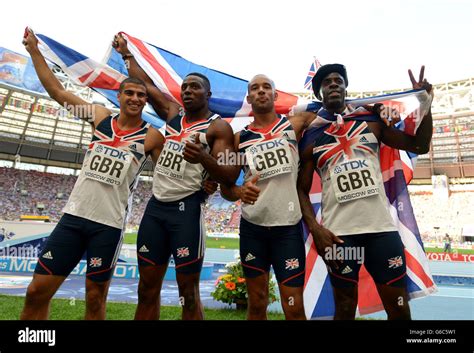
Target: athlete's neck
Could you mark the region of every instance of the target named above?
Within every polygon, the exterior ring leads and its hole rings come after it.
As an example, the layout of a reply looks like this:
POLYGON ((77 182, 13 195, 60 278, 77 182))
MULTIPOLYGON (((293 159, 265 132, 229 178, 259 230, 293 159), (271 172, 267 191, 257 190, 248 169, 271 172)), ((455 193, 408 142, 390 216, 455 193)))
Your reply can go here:
POLYGON ((117 120, 118 126, 121 130, 130 130, 139 127, 142 123, 143 121, 141 117, 141 114, 132 116, 121 113, 120 114, 117 120))
POLYGON ((344 112, 346 108, 346 104, 341 105, 339 106, 335 106, 329 107, 323 104, 323 106, 326 110, 327 111, 332 114, 341 114, 344 112))
POLYGON ((208 106, 206 106, 201 109, 196 111, 185 111, 186 120, 188 123, 192 123, 196 121, 209 119, 212 115, 212 113, 208 108, 208 106))
POLYGON ((275 121, 278 117, 274 110, 270 112, 266 113, 259 114, 261 113, 254 113, 254 120, 252 124, 251 125, 252 128, 260 129, 268 126, 275 122, 275 121))

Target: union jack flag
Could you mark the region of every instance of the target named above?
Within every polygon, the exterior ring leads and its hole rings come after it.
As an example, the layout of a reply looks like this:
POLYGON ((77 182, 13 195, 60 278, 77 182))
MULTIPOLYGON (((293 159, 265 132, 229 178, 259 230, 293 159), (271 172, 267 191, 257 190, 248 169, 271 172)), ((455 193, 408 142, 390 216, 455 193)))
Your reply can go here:
POLYGON ((312 80, 317 71, 321 65, 319 61, 319 60, 314 57, 314 60, 310 67, 308 74, 305 80, 304 87, 304 88, 308 90, 312 90, 312 80))
POLYGON ((326 134, 334 137, 335 141, 321 146, 314 147, 313 152, 316 154, 318 162, 318 168, 322 168, 328 160, 331 166, 337 163, 343 159, 345 154, 349 158, 353 158, 356 152, 361 152, 368 153, 375 155, 377 150, 378 144, 376 139, 373 141, 373 136, 367 128, 367 124, 361 124, 357 126, 356 121, 349 121, 342 127, 335 131, 333 126, 326 130, 326 134))
POLYGON ((97 267, 101 267, 102 265, 102 258, 97 257, 93 257, 91 258, 90 259, 90 267, 96 268, 97 267))
POLYGON ((392 258, 388 259, 389 268, 397 268, 403 265, 403 260, 401 256, 399 256, 392 258))
MULTIPOLYGON (((282 137, 286 134, 288 135, 290 144, 290 148, 296 150, 296 146, 290 142, 296 142, 296 137, 289 121, 286 119, 281 118, 281 119, 276 120, 274 125, 266 132, 258 131, 248 128, 247 130, 252 137, 239 144, 239 149, 243 149, 247 147, 258 143, 263 142, 282 137)), ((245 139, 241 137, 241 141, 245 139)))
POLYGON ((299 260, 296 258, 291 258, 293 259, 289 259, 285 260, 285 269, 293 270, 299 268, 299 260))
POLYGON ((147 131, 146 126, 139 127, 131 131, 126 131, 126 133, 120 130, 117 123, 116 116, 115 116, 110 119, 110 124, 103 123, 101 127, 94 130, 93 137, 88 149, 87 153, 90 153, 96 143, 97 144, 113 147, 121 147, 122 149, 129 150, 133 157, 132 162, 138 165, 142 163, 145 156, 144 150, 141 148, 141 152, 137 151, 136 143, 144 144, 147 131), (134 149, 130 147, 134 145, 134 149))
POLYGON ((182 247, 177 249, 177 257, 180 258, 188 257, 190 253, 189 252, 189 248, 187 247, 182 247))

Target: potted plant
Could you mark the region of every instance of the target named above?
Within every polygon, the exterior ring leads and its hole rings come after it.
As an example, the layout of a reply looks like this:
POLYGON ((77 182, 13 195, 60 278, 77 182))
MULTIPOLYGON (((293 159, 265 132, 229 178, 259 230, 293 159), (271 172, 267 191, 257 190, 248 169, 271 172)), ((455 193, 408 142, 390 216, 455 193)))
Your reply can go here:
MULTIPOLYGON (((215 289, 211 294, 215 300, 231 305, 236 304, 237 309, 247 309, 247 298, 248 298, 246 282, 244 277, 242 265, 240 261, 229 263, 225 266, 227 273, 217 278, 215 285, 215 289)), ((278 300, 276 295, 275 284, 273 280, 269 280, 269 304, 270 304, 278 300)))

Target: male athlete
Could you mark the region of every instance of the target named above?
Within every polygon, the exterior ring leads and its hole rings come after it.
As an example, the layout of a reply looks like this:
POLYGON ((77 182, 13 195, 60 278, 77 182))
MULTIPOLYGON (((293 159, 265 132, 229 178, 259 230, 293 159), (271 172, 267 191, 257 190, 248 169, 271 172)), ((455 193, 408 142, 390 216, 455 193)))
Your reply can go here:
MULTIPOLYGON (((323 106, 318 112, 318 117, 326 124, 321 124, 307 147, 302 151, 301 164, 298 180, 298 191, 304 220, 312 235, 318 252, 326 262, 334 292, 336 308, 335 319, 354 319, 358 298, 357 285, 362 261, 375 282, 389 319, 411 319, 406 288, 406 268, 403 244, 389 210, 389 204, 385 193, 379 159, 380 141, 391 147, 420 154, 428 152, 432 133, 432 119, 430 111, 426 114, 415 135, 411 136, 382 123, 371 115, 347 105, 345 100, 348 81, 345 66, 338 64, 331 64, 320 67, 313 79, 313 90, 317 97, 322 100, 323 106), (309 196, 314 170, 321 176, 322 190, 322 211, 323 225, 318 225, 309 196), (336 255, 341 253, 353 254, 360 253, 366 254, 363 259, 345 257, 341 263, 336 255), (364 249, 361 252, 344 250, 364 249)), ((425 70, 422 66, 418 83, 409 71, 414 90, 422 88, 432 95, 432 86, 423 78, 425 70)))
POLYGON ((104 319, 107 295, 111 279, 120 251, 123 233, 132 193, 138 182, 138 177, 149 153, 156 162, 165 139, 159 131, 150 127, 141 118, 142 111, 147 99, 147 91, 144 83, 137 79, 126 79, 121 83, 117 97, 120 103, 120 113, 115 115, 108 109, 99 105, 93 105, 65 90, 50 70, 38 47, 38 40, 31 30, 26 30, 23 42, 31 57, 39 78, 49 95, 60 104, 68 109, 73 108, 76 116, 87 121, 92 125, 93 137, 85 156, 82 169, 65 207, 64 214, 50 236, 39 257, 32 281, 28 287, 21 319, 48 319, 50 300, 66 278, 85 254, 87 263, 86 286, 86 319, 104 319))
POLYGON ((235 166, 219 165, 215 157, 222 153, 230 153, 234 152, 232 127, 209 109, 208 101, 211 96, 210 82, 207 77, 199 73, 190 73, 184 79, 181 85, 181 99, 183 107, 167 98, 153 83, 137 62, 129 50, 125 38, 120 34, 115 37, 113 45, 128 63, 130 76, 144 80, 149 94, 149 101, 158 115, 167 121, 164 148, 154 170, 153 187, 153 195, 148 204, 139 229, 137 240, 137 253, 140 276, 138 292, 138 305, 134 319, 158 319, 160 311, 160 293, 170 256, 173 255, 182 311, 182 319, 193 320, 203 319, 203 311, 199 291, 199 280, 204 256, 205 238, 204 222, 201 207, 204 197, 202 189, 203 180, 209 178, 225 185, 234 183, 238 175, 238 170, 235 166))

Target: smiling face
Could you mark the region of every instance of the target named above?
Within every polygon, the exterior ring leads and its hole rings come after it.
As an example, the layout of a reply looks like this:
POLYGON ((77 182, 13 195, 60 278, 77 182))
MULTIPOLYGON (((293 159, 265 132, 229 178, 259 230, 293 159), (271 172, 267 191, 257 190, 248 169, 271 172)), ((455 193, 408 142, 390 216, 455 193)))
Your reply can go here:
POLYGON ((207 107, 208 103, 211 93, 203 78, 198 76, 190 75, 183 80, 181 87, 181 97, 184 107, 187 112, 195 112, 207 107))
POLYGON ((128 116, 133 116, 140 115, 147 101, 147 94, 146 89, 143 85, 134 83, 126 83, 118 94, 117 96, 120 103, 120 109, 128 116))
POLYGON ((345 107, 346 85, 343 77, 338 73, 333 72, 328 75, 322 80, 321 87, 321 94, 323 98, 323 105, 326 109, 337 110, 341 109, 345 107))
POLYGON ((274 110, 274 102, 277 98, 277 93, 275 90, 275 85, 271 79, 264 75, 257 75, 249 82, 248 86, 248 90, 247 101, 252 107, 253 112, 262 114, 270 112, 274 110))

